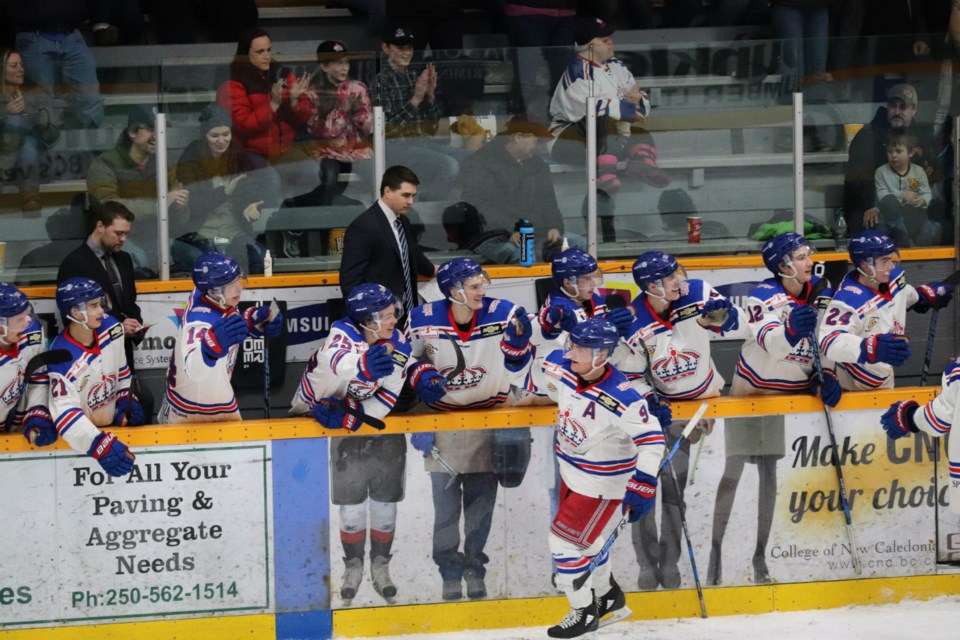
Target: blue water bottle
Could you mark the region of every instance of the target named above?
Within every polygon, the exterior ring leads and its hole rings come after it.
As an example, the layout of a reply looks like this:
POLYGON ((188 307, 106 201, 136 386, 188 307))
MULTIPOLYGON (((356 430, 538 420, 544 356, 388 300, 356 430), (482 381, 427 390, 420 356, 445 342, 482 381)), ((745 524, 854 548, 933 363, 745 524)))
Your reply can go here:
POLYGON ((534 229, 532 223, 526 219, 521 219, 517 224, 517 230, 520 236, 520 265, 526 267, 530 267, 535 263, 534 238, 534 229))

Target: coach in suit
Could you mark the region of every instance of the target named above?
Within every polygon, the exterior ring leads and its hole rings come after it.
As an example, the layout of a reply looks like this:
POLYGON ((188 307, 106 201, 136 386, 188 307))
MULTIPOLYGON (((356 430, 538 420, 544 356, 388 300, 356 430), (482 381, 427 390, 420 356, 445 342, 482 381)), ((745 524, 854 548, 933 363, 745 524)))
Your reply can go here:
POLYGON ((419 179, 413 171, 406 167, 397 165, 389 168, 384 172, 381 182, 379 200, 353 221, 346 230, 340 270, 340 286, 345 299, 354 287, 362 283, 373 283, 385 285, 403 302, 405 318, 417 303, 417 274, 432 278, 437 270, 419 248, 407 216, 417 193, 419 179))

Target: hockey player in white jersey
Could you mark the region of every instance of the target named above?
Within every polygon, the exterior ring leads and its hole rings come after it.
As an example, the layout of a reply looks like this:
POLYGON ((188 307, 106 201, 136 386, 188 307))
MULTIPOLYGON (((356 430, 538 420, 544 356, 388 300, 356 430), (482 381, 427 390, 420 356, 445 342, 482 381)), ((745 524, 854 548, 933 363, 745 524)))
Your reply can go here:
MULTIPOLYGON (((625 340, 631 349, 616 365, 650 403, 655 403, 654 395, 659 395, 661 401, 707 398, 719 395, 725 383, 711 359, 710 339, 715 333, 745 339, 749 334, 745 314, 705 282, 698 279, 687 280, 674 256, 658 251, 651 251, 640 256, 633 265, 633 276, 641 291, 631 304, 635 317, 630 337, 625 340), (649 375, 658 394, 653 393, 645 378, 649 375)), ((680 554, 681 519, 678 505, 683 496, 678 496, 672 483, 667 483, 662 492, 661 530, 658 541, 655 518, 647 518, 633 529, 633 538, 640 569, 638 587, 653 590, 659 584, 666 588, 677 588, 681 581, 677 564, 680 554)), ((672 463, 682 493, 686 484, 690 444, 704 435, 700 428, 694 430, 690 439, 685 439, 672 463)), ((669 446, 682 433, 684 424, 679 423, 666 424, 661 420, 669 446)), ((713 424, 708 421, 707 434, 713 424)))
MULTIPOLYGON (((412 367, 409 375, 411 384, 430 407, 440 410, 491 408, 509 403, 511 384, 521 384, 526 377, 531 358, 530 340, 532 327, 526 312, 509 301, 484 296, 489 278, 476 262, 467 258, 454 258, 441 265, 437 271, 437 282, 446 299, 421 305, 411 312, 409 331, 413 356, 424 360, 424 364, 412 367), (458 350, 462 352, 463 368, 458 372, 458 350), (424 383, 424 374, 432 379, 424 383)), ((492 522, 498 484, 493 461, 493 430, 467 430, 414 433, 411 442, 426 458, 425 465, 431 476, 435 515, 432 555, 442 577, 442 597, 447 600, 462 599, 465 580, 469 599, 486 597, 485 566, 490 559, 483 553, 492 522), (458 473, 453 483, 436 458, 441 458, 458 473), (459 532, 461 513, 464 517, 464 545, 461 553, 459 532)))
MULTIPOLYGON (((802 235, 790 232, 776 236, 765 243, 761 252, 764 263, 774 276, 764 280, 749 293, 744 306, 751 337, 744 341, 732 385, 731 395, 736 396, 812 392, 819 395, 828 406, 835 406, 841 398, 841 389, 828 358, 822 358, 824 386, 820 388, 814 364, 813 340, 819 311, 825 308, 833 292, 828 283, 815 301, 809 297, 820 278, 813 273, 813 249, 802 235)), ((765 557, 777 496, 777 461, 786 454, 783 416, 727 418, 724 423, 725 467, 717 490, 713 521, 713 533, 707 579, 708 584, 717 585, 722 582, 722 543, 744 466, 748 462, 756 464, 759 480, 757 539, 753 560, 754 584, 771 582, 765 557)))
POLYGON ((109 475, 117 477, 128 474, 133 468, 135 456, 112 432, 102 431, 98 427, 141 425, 145 418, 143 409, 129 391, 131 376, 125 356, 123 326, 106 312, 109 304, 100 285, 88 278, 74 277, 56 286, 56 303, 65 328, 53 341, 50 350, 65 349, 73 356, 69 362, 49 365, 50 412, 59 434, 74 450, 94 458, 109 475))
POLYGON ((192 276, 195 287, 180 322, 178 336, 168 367, 164 398, 157 417, 161 424, 241 420, 231 380, 239 346, 247 336, 274 338, 281 333, 283 318, 281 313, 271 320, 269 306, 265 305, 249 308, 241 315, 236 308, 244 288, 244 275, 237 261, 223 254, 211 252, 201 255, 193 267, 192 276))
POLYGON ((558 406, 555 452, 562 479, 559 509, 551 525, 549 542, 557 576, 556 585, 564 591, 572 609, 561 622, 548 630, 548 636, 558 638, 575 638, 597 629, 600 622, 614 621, 630 616, 623 593, 612 576, 608 553, 598 559, 592 574, 579 589, 574 590, 574 582, 598 553, 618 522, 620 513, 629 510, 629 521, 636 522, 654 506, 657 487, 657 470, 664 452, 664 436, 658 421, 648 410, 647 404, 622 373, 608 362, 621 337, 614 324, 602 318, 591 318, 572 328, 567 349, 553 351, 541 364, 549 383, 545 389, 558 406))
POLYGON ((37 446, 45 446, 57 441, 57 432, 48 410, 48 380, 45 368, 38 369, 26 380, 27 367, 31 359, 40 354, 44 347, 42 327, 34 315, 28 297, 14 285, 0 282, 0 430, 9 432, 21 430, 28 441, 37 446))
MULTIPOLYGON (((919 405, 915 400, 895 401, 881 417, 881 425, 891 439, 895 440, 913 433, 922 433, 934 437, 945 437, 951 434, 953 425, 957 423, 960 406, 960 358, 956 358, 949 363, 942 376, 941 391, 934 399, 924 405, 919 405)), ((960 514, 960 437, 948 437, 946 445, 946 453, 948 461, 950 478, 949 491, 949 509, 956 514, 960 514)))
MULTIPOLYGON (((390 290, 380 284, 364 284, 354 287, 346 301, 347 317, 334 322, 325 341, 309 361, 292 403, 291 414, 311 413, 326 428, 355 431, 362 425, 358 418, 344 411, 342 403, 369 416, 382 419, 393 409, 411 363, 409 341, 396 327, 398 317, 403 315, 401 303, 390 290)), ((371 579, 376 592, 392 604, 398 590, 388 574, 397 517, 397 503, 404 498, 406 442, 404 434, 331 438, 331 500, 340 510, 340 540, 344 553, 345 571, 340 593, 345 606, 352 602, 362 581, 369 512, 371 579)))
POLYGON ((907 309, 923 313, 932 308, 941 308, 950 302, 953 286, 932 282, 915 288, 906 282, 906 275, 898 264, 899 254, 894 242, 887 236, 877 230, 866 230, 851 238, 849 252, 854 268, 840 283, 820 325, 818 337, 823 355, 837 363, 836 372, 843 389, 868 390, 894 387, 893 367, 902 365, 911 354, 904 336, 907 309))

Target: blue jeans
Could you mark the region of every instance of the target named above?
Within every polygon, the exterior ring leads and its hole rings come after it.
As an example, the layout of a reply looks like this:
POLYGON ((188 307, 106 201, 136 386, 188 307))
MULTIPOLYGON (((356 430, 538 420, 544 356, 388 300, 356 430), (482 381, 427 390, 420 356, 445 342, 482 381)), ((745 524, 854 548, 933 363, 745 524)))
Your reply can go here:
POLYGON ((444 472, 431 472, 431 480, 435 516, 432 555, 443 580, 460 580, 465 570, 471 570, 480 578, 485 577, 485 564, 490 560, 483 552, 490 532, 499 481, 494 473, 463 473, 446 489, 450 476, 444 472), (464 517, 464 550, 460 553, 460 522, 461 512, 464 517))
POLYGON ((68 109, 83 126, 99 126, 104 118, 103 100, 100 94, 94 58, 79 31, 75 30, 51 40, 35 32, 19 32, 16 36, 16 48, 22 57, 28 84, 42 86, 48 91, 57 91, 58 96, 61 91, 68 89, 63 97, 67 103, 68 109))
POLYGON ((5 134, 12 134, 15 139, 19 138, 19 145, 14 158, 14 181, 21 191, 29 191, 36 192, 39 188, 39 180, 41 168, 49 164, 49 160, 46 147, 34 134, 28 117, 12 115, 7 117, 3 129, 5 134))
POLYGON ((527 15, 523 16, 507 16, 506 23, 509 43, 514 50, 514 78, 512 90, 533 113, 542 118, 548 118, 547 109, 550 97, 571 56, 571 45, 574 40, 575 16, 555 18, 547 16, 527 15), (540 72, 545 60, 549 74, 545 79, 540 72))
POLYGON ((826 68, 829 30, 829 12, 827 8, 813 9, 804 9, 775 5, 771 9, 771 20, 776 38, 784 40, 781 58, 780 71, 782 77, 781 88, 781 102, 785 104, 791 101, 791 94, 799 90, 802 77, 825 72, 826 68))

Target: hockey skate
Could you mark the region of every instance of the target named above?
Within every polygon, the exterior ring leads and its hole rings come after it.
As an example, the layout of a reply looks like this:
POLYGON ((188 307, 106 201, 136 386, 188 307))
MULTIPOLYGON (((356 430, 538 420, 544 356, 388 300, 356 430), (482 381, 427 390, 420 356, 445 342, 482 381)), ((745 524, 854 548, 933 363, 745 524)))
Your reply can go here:
POLYGON ((377 593, 383 597, 388 604, 395 604, 395 598, 397 590, 389 574, 389 566, 390 556, 376 556, 371 559, 371 566, 370 570, 372 582, 377 593))
POLYGON ((584 637, 596 631, 599 627, 596 601, 583 608, 570 610, 560 623, 549 628, 547 632, 549 637, 556 638, 573 638, 584 637))
POLYGON ((597 615, 599 622, 599 627, 601 628, 630 617, 633 613, 626 605, 624 593, 611 575, 610 582, 610 588, 604 595, 596 597, 597 615))
POLYGON ((363 558, 344 558, 345 566, 345 570, 340 593, 344 606, 349 606, 356 595, 358 589, 363 577, 363 558))

